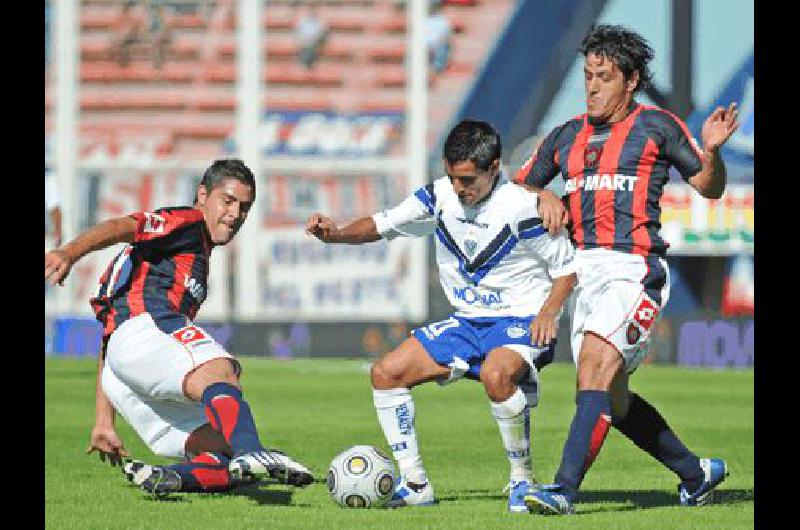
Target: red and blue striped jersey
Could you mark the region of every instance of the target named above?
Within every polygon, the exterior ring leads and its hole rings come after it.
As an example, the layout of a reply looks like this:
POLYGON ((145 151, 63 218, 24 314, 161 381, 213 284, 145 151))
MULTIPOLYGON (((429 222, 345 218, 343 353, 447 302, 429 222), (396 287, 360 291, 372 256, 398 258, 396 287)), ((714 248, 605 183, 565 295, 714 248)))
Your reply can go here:
POLYGON ((191 207, 160 208, 152 212, 140 212, 129 215, 138 222, 134 241, 126 246, 110 263, 101 277, 98 288, 90 302, 97 318, 103 326, 104 341, 125 320, 146 312, 150 314, 159 328, 167 334, 188 324, 186 318, 193 319, 206 296, 209 258, 212 245, 201 211, 191 207))
POLYGON ((613 124, 593 123, 586 114, 574 118, 551 131, 534 154, 514 177, 514 181, 543 188, 560 173, 565 182, 565 203, 570 215, 569 231, 576 246, 581 249, 604 248, 647 256, 653 254, 664 257, 668 244, 659 236, 661 211, 659 202, 669 177, 669 167, 674 166, 685 180, 702 170, 704 155, 683 121, 672 113, 654 106, 647 106, 632 102, 626 118, 613 124))

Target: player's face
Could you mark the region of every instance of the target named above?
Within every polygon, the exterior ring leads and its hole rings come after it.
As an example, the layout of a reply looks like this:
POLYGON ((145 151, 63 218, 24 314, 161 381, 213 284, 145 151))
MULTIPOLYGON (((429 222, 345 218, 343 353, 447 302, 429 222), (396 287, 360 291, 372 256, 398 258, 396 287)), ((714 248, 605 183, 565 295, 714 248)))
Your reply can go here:
POLYGON ((602 121, 615 121, 625 115, 627 107, 633 97, 633 91, 638 81, 638 72, 634 71, 630 79, 626 81, 622 72, 609 58, 590 53, 586 55, 584 68, 587 112, 589 117, 602 121))
POLYGON ((245 220, 254 200, 254 195, 252 187, 233 178, 227 178, 209 191, 204 185, 199 186, 197 194, 197 204, 200 210, 203 211, 206 224, 213 243, 217 245, 227 244, 235 235, 245 220))
POLYGON ((444 165, 451 182, 454 190, 462 204, 466 206, 473 206, 488 195, 492 188, 499 169, 499 160, 495 160, 487 170, 481 170, 476 167, 474 162, 470 161, 461 161, 450 164, 445 158, 444 165))

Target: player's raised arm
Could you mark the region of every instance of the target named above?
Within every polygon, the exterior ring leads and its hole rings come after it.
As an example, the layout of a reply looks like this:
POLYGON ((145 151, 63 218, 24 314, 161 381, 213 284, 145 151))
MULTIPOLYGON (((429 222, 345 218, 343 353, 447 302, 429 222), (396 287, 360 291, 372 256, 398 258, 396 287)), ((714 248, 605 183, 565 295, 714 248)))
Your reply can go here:
POLYGON ((330 218, 318 213, 310 215, 306 225, 306 233, 310 234, 324 242, 329 243, 336 243, 359 244, 377 241, 382 238, 377 230, 376 225, 372 217, 363 217, 347 225, 342 228, 338 228, 330 218))
POLYGON ((726 184, 726 171, 724 163, 718 150, 738 128, 740 124, 737 119, 738 115, 738 110, 735 103, 731 103, 728 108, 717 107, 705 121, 701 133, 704 154, 702 170, 688 179, 689 184, 705 198, 714 199, 719 199, 724 192, 726 184))
POLYGON ((130 242, 134 240, 138 225, 136 220, 131 217, 121 217, 105 221, 89 229, 65 245, 45 254, 45 278, 51 285, 62 284, 74 264, 81 258, 92 251, 99 250, 120 242, 130 242))

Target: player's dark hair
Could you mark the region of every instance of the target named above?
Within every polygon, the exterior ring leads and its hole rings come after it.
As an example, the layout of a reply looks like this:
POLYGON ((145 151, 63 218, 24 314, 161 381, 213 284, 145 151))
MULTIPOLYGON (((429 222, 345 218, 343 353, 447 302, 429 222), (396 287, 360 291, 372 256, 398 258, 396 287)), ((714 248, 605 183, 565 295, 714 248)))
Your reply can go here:
POLYGON ((629 80, 634 71, 639 71, 639 80, 634 90, 636 92, 649 86, 651 82, 652 76, 647 64, 654 58, 654 52, 645 39, 635 32, 619 25, 600 24, 591 26, 581 44, 581 52, 585 57, 591 53, 611 60, 622 72, 625 80, 629 80))
POLYGON ((466 161, 472 161, 478 169, 483 171, 488 170, 492 163, 501 157, 502 151, 502 146, 499 134, 489 123, 467 119, 462 121, 452 129, 445 142, 443 150, 443 156, 449 164, 466 161))
POLYGON ((248 167, 239 159, 220 159, 213 162, 206 170, 201 180, 200 184, 205 186, 209 192, 221 184, 224 179, 229 178, 235 179, 246 185, 251 186, 254 196, 256 188, 254 175, 248 167))

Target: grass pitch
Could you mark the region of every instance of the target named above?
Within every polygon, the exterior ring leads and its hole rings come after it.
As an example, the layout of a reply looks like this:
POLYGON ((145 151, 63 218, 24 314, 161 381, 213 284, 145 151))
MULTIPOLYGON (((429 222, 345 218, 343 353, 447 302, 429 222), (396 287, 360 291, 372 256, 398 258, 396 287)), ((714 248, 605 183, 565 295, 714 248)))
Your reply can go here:
MULTIPOLYGON (((422 457, 440 503, 433 507, 392 510, 356 510, 340 508, 330 500, 324 480, 331 457, 352 444, 372 444, 390 454, 375 416, 368 378, 368 363, 356 360, 295 360, 287 362, 244 357, 243 387, 265 445, 282 449, 311 468, 318 481, 303 490, 268 483, 230 494, 177 494, 161 502, 127 483, 120 471, 84 454, 94 417, 95 359, 46 359, 46 388, 45 519, 47 528, 390 528, 504 528, 511 527, 678 528, 745 528, 754 526, 754 371, 712 371, 645 365, 631 378, 631 387, 653 403, 683 440, 697 455, 725 457, 731 474, 717 491, 717 504, 697 509, 678 507, 677 478, 613 429, 582 485, 576 516, 558 518, 506 513, 506 495, 501 492, 508 478, 508 464, 482 386, 468 380, 442 388, 430 383, 413 390, 417 414, 416 422, 422 457)), ((541 401, 532 418, 533 466, 538 480, 549 483, 555 473, 574 408, 574 367, 559 363, 543 370, 541 401)), ((131 456, 153 463, 169 461, 152 455, 127 424, 118 417, 117 429, 131 456)))

